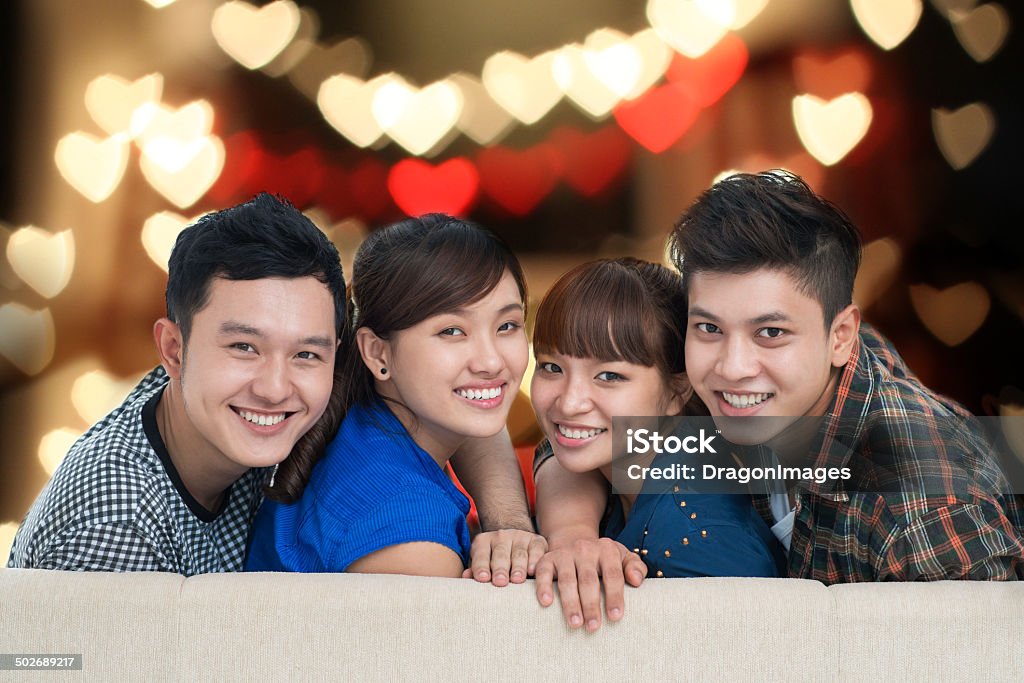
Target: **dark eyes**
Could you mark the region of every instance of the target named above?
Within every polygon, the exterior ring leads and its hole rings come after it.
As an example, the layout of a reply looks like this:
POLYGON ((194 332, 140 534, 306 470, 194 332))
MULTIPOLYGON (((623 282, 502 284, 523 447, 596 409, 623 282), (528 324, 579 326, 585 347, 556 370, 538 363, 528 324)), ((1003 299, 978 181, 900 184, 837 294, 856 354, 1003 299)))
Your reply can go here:
MULTIPOLYGON (((237 342, 229 345, 229 348, 239 351, 245 354, 257 353, 254 346, 248 343, 242 342, 237 342)), ((301 360, 322 360, 322 356, 316 352, 310 351, 299 351, 295 357, 301 360)))
POLYGON ((596 379, 603 381, 615 382, 616 381, 624 381, 628 378, 618 373, 610 371, 604 371, 596 375, 596 379))
POLYGON ((704 322, 702 323, 698 323, 694 326, 700 331, 710 334, 718 334, 721 330, 717 326, 711 323, 704 322))
POLYGON ((465 332, 459 328, 455 327, 446 328, 439 333, 442 336, 464 336, 465 332))
POLYGON ((780 328, 770 327, 766 327, 759 330, 758 329, 757 336, 765 338, 776 339, 785 334, 785 331, 780 328))
MULTIPOLYGON (((522 328, 521 324, 515 321, 507 321, 499 326, 497 332, 500 333, 513 331, 522 328)), ((462 329, 457 327, 451 327, 443 329, 439 333, 440 336, 448 336, 452 337, 459 336, 465 336, 466 332, 462 329)))
POLYGON ((537 365, 543 372, 555 374, 556 373, 561 373, 562 371, 561 367, 554 363, 550 362, 542 362, 537 365))

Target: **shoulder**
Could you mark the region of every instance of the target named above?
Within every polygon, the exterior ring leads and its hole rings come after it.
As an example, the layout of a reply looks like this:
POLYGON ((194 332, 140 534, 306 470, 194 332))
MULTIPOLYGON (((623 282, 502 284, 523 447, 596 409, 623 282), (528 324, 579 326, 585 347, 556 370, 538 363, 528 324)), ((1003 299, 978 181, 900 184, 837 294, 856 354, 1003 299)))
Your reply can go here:
POLYGON ((154 377, 152 372, 129 396, 124 403, 87 431, 71 448, 31 508, 21 528, 17 542, 20 549, 27 551, 31 548, 41 552, 48 546, 61 544, 82 530, 104 525, 120 525, 130 527, 139 523, 140 516, 155 519, 165 518, 168 505, 165 494, 166 475, 146 436, 141 419, 142 407, 166 381, 148 382, 154 377))

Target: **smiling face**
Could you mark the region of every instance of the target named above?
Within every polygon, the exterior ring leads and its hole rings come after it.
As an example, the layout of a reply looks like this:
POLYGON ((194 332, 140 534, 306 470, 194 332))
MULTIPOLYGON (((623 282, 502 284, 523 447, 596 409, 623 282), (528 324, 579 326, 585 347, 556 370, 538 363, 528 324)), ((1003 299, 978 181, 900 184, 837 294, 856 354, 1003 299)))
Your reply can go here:
MULTIPOLYGON (((824 415, 834 399, 837 371, 847 362, 859 320, 854 305, 839 313, 826 333, 821 303, 799 290, 795 279, 784 271, 763 268, 744 274, 699 272, 692 274, 689 285, 689 317, 685 349, 687 370, 695 390, 715 417, 766 416, 795 417, 824 415), (847 328, 852 318, 854 335, 847 328)), ((761 442, 775 434, 761 434, 761 442)), ((786 422, 772 422, 780 428, 786 422)))
POLYGON ((559 353, 539 353, 531 387, 531 398, 540 426, 550 441, 558 462, 567 470, 578 473, 609 467, 613 459, 612 436, 612 418, 618 416, 655 416, 679 414, 682 410, 682 401, 670 388, 658 369, 624 361, 603 361, 591 358, 575 358, 559 353))
MULTIPOLYGON (((491 437, 503 428, 528 362, 528 346, 524 328, 524 310, 519 288, 513 276, 506 271, 497 285, 481 299, 457 310, 432 316, 408 328, 392 334, 388 341, 368 342, 360 340, 364 361, 377 379, 377 393, 400 404, 394 411, 415 441, 438 461, 443 463, 466 437, 491 437), (372 351, 376 342, 381 351, 372 351), (383 366, 388 374, 379 373, 383 366)), ((359 330, 365 336, 369 330, 359 330)))
POLYGON ((245 280, 213 279, 206 306, 194 314, 189 337, 184 348, 179 380, 187 433, 176 435, 180 444, 195 453, 205 453, 208 462, 221 461, 226 468, 243 469, 273 465, 287 457, 297 440, 317 421, 325 410, 332 386, 336 344, 334 302, 326 286, 312 277, 245 280))

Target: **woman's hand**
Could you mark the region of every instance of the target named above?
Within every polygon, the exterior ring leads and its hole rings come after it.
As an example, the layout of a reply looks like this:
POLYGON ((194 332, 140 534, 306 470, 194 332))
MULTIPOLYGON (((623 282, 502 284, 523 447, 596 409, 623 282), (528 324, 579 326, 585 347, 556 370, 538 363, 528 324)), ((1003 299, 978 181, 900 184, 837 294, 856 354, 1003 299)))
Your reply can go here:
POLYGON ((533 575, 538 562, 548 549, 547 540, 542 536, 526 531, 514 529, 502 529, 497 531, 480 533, 473 540, 471 551, 471 566, 463 572, 463 578, 474 578, 480 582, 490 582, 497 586, 504 586, 510 583, 523 583, 527 577, 533 575))
POLYGON ((553 579, 558 581, 560 599, 564 616, 570 627, 577 628, 585 624, 588 631, 596 631, 601 625, 601 588, 603 583, 607 618, 612 622, 620 620, 624 611, 624 583, 639 587, 647 573, 647 567, 638 555, 629 551, 625 546, 609 538, 583 538, 548 552, 538 563, 535 574, 536 594, 542 606, 547 607, 553 603, 553 579))

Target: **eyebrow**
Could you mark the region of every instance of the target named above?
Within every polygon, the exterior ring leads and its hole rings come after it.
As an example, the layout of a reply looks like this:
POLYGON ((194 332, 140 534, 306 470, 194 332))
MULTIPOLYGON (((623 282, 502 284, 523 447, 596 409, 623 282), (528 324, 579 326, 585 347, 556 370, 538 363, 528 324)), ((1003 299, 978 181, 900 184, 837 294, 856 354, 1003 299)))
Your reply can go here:
MULTIPOLYGON (((512 312, 517 311, 521 312, 523 309, 523 303, 509 303, 497 311, 499 316, 505 315, 512 312)), ((457 315, 468 315, 468 307, 463 307, 452 310, 451 313, 457 315)))
MULTIPOLYGON (((244 335, 256 337, 263 337, 265 336, 261 330, 251 325, 235 321, 226 321, 220 325, 219 332, 222 335, 244 335)), ((313 346, 325 349, 333 348, 333 343, 329 338, 321 335, 313 335, 299 340, 299 345, 307 346, 313 346)))
MULTIPOLYGON (((792 320, 788 315, 781 311, 771 311, 750 319, 746 322, 751 325, 758 325, 775 322, 792 322, 792 320)), ((706 318, 715 322, 720 322, 719 318, 710 312, 700 307, 692 307, 689 311, 689 316, 706 318)))

